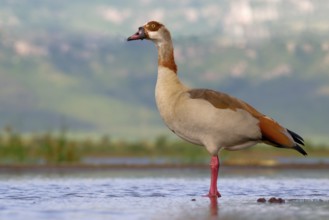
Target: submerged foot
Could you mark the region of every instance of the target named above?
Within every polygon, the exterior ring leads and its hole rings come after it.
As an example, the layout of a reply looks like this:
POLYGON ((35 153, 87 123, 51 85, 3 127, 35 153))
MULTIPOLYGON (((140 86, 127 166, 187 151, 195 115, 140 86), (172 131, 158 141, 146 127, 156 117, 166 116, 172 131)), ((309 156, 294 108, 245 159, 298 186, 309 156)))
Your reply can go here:
POLYGON ((221 195, 217 190, 215 194, 215 192, 210 192, 207 194, 203 196, 208 197, 210 198, 213 197, 219 197, 217 198, 221 197, 221 195))

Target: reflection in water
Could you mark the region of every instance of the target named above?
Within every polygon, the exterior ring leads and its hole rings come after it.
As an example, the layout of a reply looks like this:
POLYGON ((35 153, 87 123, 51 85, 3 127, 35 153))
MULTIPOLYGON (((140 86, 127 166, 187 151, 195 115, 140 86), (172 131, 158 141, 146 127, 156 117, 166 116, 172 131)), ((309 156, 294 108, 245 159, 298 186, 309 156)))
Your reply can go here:
POLYGON ((213 217, 217 217, 218 215, 218 198, 216 197, 209 197, 210 201, 210 216, 213 217))

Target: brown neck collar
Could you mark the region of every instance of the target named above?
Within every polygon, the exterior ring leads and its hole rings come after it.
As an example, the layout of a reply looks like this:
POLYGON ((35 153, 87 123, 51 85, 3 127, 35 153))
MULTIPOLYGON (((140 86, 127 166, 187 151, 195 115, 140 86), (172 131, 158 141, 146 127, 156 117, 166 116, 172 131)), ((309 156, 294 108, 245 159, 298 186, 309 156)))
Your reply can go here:
POLYGON ((161 66, 168 68, 177 74, 177 66, 175 62, 174 55, 174 50, 171 42, 167 43, 162 43, 161 45, 157 45, 158 51, 158 65, 161 66))

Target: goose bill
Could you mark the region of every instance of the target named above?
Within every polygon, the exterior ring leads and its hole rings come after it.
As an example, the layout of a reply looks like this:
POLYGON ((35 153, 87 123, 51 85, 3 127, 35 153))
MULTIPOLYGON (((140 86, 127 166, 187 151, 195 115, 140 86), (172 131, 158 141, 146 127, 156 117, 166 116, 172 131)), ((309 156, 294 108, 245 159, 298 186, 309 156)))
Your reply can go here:
POLYGON ((127 41, 138 40, 142 40, 146 38, 146 36, 145 31, 143 27, 140 27, 138 31, 133 35, 127 38, 127 41))

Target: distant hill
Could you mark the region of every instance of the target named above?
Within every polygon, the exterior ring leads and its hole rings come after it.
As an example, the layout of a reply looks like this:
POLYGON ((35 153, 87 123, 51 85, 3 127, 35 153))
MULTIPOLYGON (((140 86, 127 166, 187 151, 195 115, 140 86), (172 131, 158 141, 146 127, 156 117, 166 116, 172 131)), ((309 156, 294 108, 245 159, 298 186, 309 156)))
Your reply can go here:
POLYGON ((322 15, 327 6, 319 1, 314 1, 300 5, 299 1, 241 1, 241 5, 222 0, 220 5, 214 1, 205 1, 201 3, 185 1, 176 6, 172 3, 163 3, 158 9, 152 1, 82 1, 14 1, 1 1, 0 17, 0 128, 10 124, 16 129, 25 133, 53 131, 65 126, 72 132, 78 134, 108 134, 114 137, 143 138, 151 138, 159 134, 170 134, 163 124, 156 110, 154 99, 154 91, 157 63, 156 50, 150 42, 125 42, 125 38, 136 31, 139 26, 152 16, 161 18, 161 14, 172 9, 175 13, 168 18, 163 16, 167 26, 172 27, 175 45, 175 53, 182 81, 193 87, 206 87, 230 93, 247 101, 261 111, 278 120, 291 129, 307 137, 322 138, 328 136, 329 126, 329 42, 326 34, 329 26, 322 15), (233 10, 246 10, 245 17, 240 18, 233 10), (216 12, 220 14, 215 18, 216 26, 208 16, 216 12), (260 19, 264 12, 272 13, 272 17, 260 19), (288 13, 286 6, 293 6, 293 13, 288 13), (142 10, 150 12, 143 16, 142 10), (133 11, 137 11, 135 20, 133 11))

